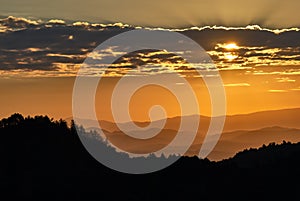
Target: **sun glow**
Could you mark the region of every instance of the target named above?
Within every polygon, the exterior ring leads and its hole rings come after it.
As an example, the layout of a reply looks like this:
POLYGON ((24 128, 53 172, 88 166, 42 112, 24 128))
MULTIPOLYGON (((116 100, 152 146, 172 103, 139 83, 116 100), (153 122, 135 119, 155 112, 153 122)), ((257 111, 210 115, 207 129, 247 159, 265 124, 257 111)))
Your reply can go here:
POLYGON ((239 47, 235 44, 237 43, 226 43, 228 44, 224 44, 223 47, 224 48, 230 50, 234 49, 238 49, 239 47))
POLYGON ((238 56, 231 53, 225 53, 224 56, 225 59, 229 61, 231 61, 237 58, 238 56))

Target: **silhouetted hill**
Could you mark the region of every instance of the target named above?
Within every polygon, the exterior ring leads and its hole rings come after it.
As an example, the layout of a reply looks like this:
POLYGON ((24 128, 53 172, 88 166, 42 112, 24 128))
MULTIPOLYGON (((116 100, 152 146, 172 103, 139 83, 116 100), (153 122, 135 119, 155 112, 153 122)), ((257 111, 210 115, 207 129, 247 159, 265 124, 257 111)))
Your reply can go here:
MULTIPOLYGON (((207 159, 200 160, 196 157, 182 157, 175 163, 167 168, 157 172, 141 175, 133 175, 120 173, 103 166, 90 156, 84 148, 75 132, 74 125, 68 126, 64 120, 55 121, 45 116, 28 117, 24 118, 21 114, 15 114, 10 117, 0 121, 0 158, 1 162, 0 169, 0 187, 2 200, 24 199, 37 200, 156 200, 213 200, 217 199, 228 200, 299 200, 299 193, 300 143, 295 144, 284 142, 279 145, 273 143, 258 149, 246 150, 237 154, 232 158, 217 162, 211 162, 207 159)), ((84 132, 92 142, 95 133, 90 132, 84 132)), ((168 160, 161 157, 159 160, 168 160)))

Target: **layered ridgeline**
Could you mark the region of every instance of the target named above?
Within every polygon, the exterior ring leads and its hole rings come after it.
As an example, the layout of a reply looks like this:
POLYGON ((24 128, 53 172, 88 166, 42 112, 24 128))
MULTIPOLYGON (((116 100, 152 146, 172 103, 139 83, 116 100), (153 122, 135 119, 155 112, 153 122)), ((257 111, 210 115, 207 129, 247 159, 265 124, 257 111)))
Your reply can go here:
MULTIPOLYGON (((223 132, 219 141, 216 147, 208 157, 211 160, 217 161, 234 156, 238 152, 248 148, 256 148, 260 147, 264 144, 268 144, 272 142, 281 143, 283 140, 291 142, 300 142, 300 126, 299 122, 300 116, 300 108, 289 109, 270 111, 265 111, 247 114, 227 116, 223 132)), ((125 135, 118 127, 116 123, 102 120, 98 121, 86 120, 81 120, 86 126, 86 130, 94 130, 99 131, 96 124, 99 124, 109 140, 114 144, 124 150, 134 153, 147 153, 161 148, 165 146, 176 136, 179 125, 180 125, 181 117, 167 118, 166 123, 164 128, 156 137, 149 140, 145 140, 141 141, 132 139, 125 135)), ((211 118, 204 116, 200 116, 200 120, 198 132, 195 140, 193 144, 186 154, 186 155, 191 156, 197 155, 207 131, 211 118)), ((191 125, 196 121, 196 116, 187 116, 181 118, 187 118, 191 125)), ((134 122, 138 125, 142 127, 149 125, 149 122, 134 122)), ((183 131, 185 135, 189 135, 192 129, 192 125, 183 131)), ((148 129, 159 130, 155 126, 148 129)), ((122 123, 125 128, 127 123, 122 123)), ((155 123, 154 125, 159 125, 159 123, 155 123)), ((132 130, 133 133, 138 131, 132 130)), ((71 121, 70 117, 67 121, 71 121)))
MULTIPOLYGON (((200 159, 196 157, 182 157, 177 162, 165 169, 154 173, 141 175, 132 175, 120 173, 103 166, 91 157, 80 142, 73 123, 69 127, 64 120, 55 121, 46 116, 24 117, 19 114, 15 114, 0 121, 0 156, 1 160, 0 173, 0 183, 1 195, 12 199, 16 198, 36 200, 97 200, 101 199, 110 200, 122 199, 131 200, 178 199, 191 200, 197 198, 202 199, 225 198, 249 200, 271 199, 275 198, 282 199, 295 198, 298 194, 299 182, 293 182, 299 180, 300 156, 300 143, 294 144, 284 141, 280 146, 273 143, 258 149, 250 149, 236 154, 233 158, 217 162, 211 162, 207 159, 200 159), (116 185, 111 185, 112 181, 116 185)), ((93 132, 85 132, 81 127, 82 134, 92 140, 96 137, 93 132)), ((129 156, 116 152, 116 157, 124 158, 129 156)), ((106 147, 106 143, 100 140, 98 145, 106 147)), ((258 135, 258 131, 249 131, 249 134, 258 135)), ((162 157, 155 160, 169 160, 162 157)), ((279 128, 273 128, 275 132, 279 128)), ((111 151, 115 149, 107 147, 111 151)), ((270 134, 273 129, 269 129, 270 134)))

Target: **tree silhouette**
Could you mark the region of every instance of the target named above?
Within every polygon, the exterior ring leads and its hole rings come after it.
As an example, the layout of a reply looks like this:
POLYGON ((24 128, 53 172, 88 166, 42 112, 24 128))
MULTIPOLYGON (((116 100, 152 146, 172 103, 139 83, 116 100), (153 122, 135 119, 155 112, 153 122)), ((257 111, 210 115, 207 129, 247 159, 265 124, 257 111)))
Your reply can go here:
MULTIPOLYGON (((0 158, 1 162, 0 169, 0 182, 1 196, 13 199, 48 200, 117 200, 121 199, 130 200, 171 200, 220 199, 245 200, 270 199, 297 200, 299 196, 298 191, 300 183, 296 182, 300 177, 300 143, 293 144, 285 141, 280 145, 273 143, 265 145, 258 149, 250 149, 242 151, 232 158, 217 162, 212 162, 207 159, 200 159, 196 157, 182 157, 172 165, 163 170, 154 173, 141 175, 132 175, 120 173, 103 166, 90 156, 83 146, 75 131, 80 130, 79 135, 87 136, 86 140, 98 146, 108 147, 104 141, 94 141, 95 132, 87 132, 77 126, 72 120, 70 126, 63 120, 56 121, 46 116, 24 117, 16 113, 7 118, 3 118, 0 122, 0 158)), ((174 156, 157 158, 154 154, 148 159, 131 159, 135 160, 168 160, 174 156)), ((116 153, 114 157, 125 158, 129 155, 116 153)), ((109 147, 108 151, 115 151, 114 147, 109 147)))

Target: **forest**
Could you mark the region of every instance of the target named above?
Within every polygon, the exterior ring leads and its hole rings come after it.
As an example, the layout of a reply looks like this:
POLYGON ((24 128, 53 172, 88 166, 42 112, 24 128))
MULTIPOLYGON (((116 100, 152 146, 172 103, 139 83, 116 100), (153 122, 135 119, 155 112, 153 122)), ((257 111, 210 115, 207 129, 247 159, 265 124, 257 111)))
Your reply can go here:
MULTIPOLYGON (((110 169, 97 162, 84 148, 76 132, 74 121, 69 124, 63 120, 55 120, 45 116, 24 117, 20 114, 14 114, 7 118, 3 118, 0 122, 0 133, 1 137, 0 144, 0 178, 1 200, 13 199, 44 200, 121 200, 210 200, 220 199, 243 200, 291 200, 299 200, 300 176, 300 143, 292 143, 284 141, 280 144, 271 143, 263 146, 258 149, 248 149, 238 153, 233 157, 216 162, 196 157, 182 157, 170 166, 157 172, 138 175, 121 173, 110 169)), ((86 132, 81 128, 90 141, 96 133, 86 132)), ((99 142, 110 151, 115 150, 108 146, 104 140, 99 142)), ((127 157, 127 155, 116 152, 116 157, 127 157)), ((154 160, 169 160, 165 156, 154 160)))

